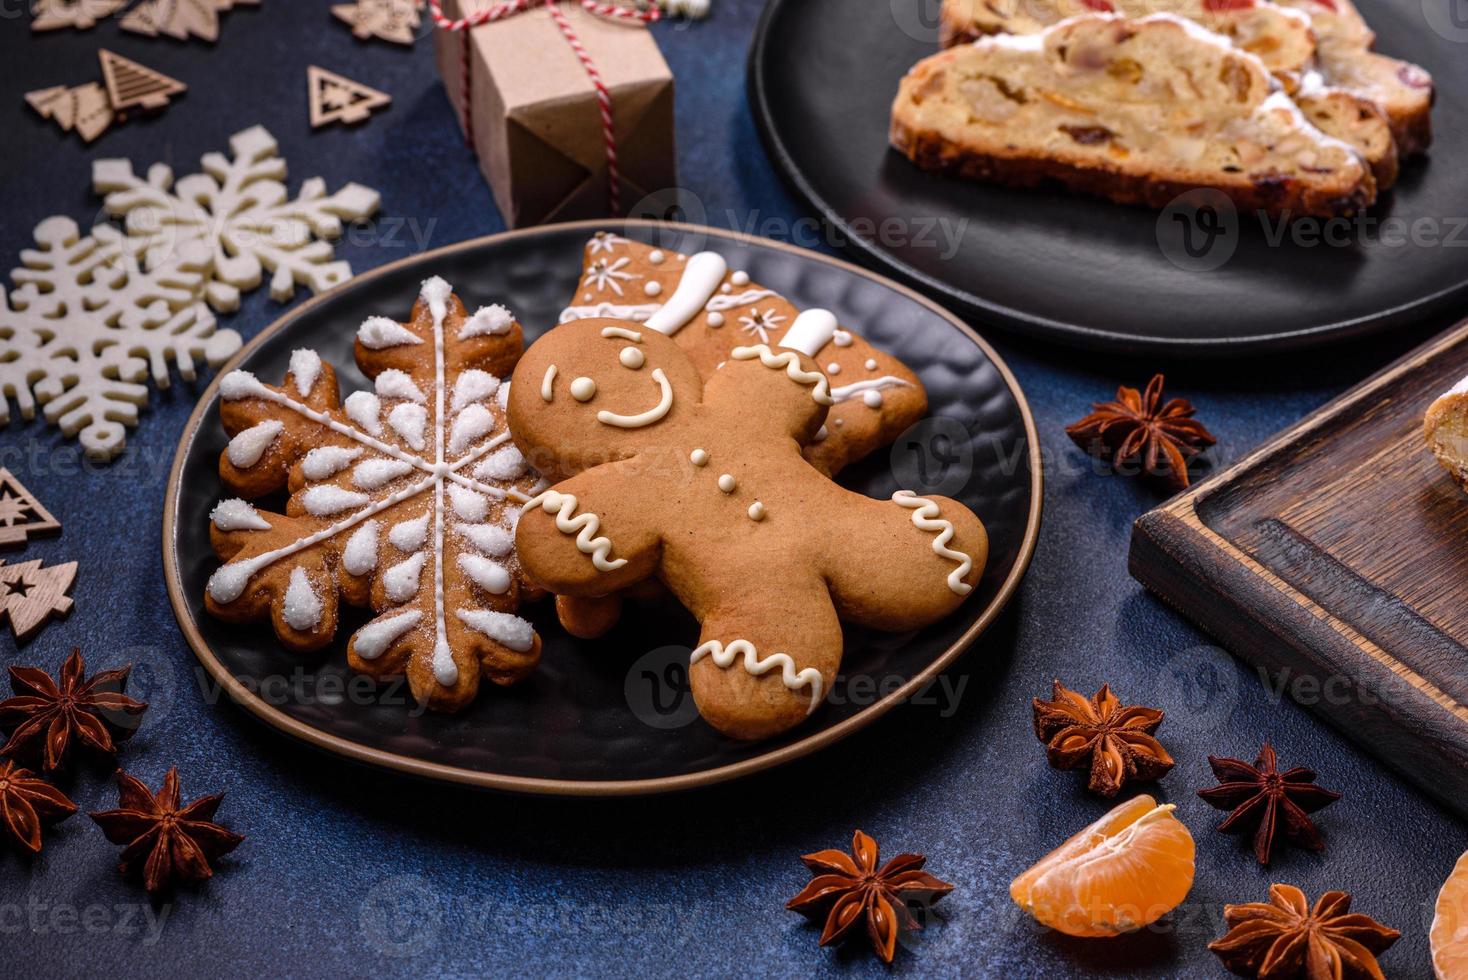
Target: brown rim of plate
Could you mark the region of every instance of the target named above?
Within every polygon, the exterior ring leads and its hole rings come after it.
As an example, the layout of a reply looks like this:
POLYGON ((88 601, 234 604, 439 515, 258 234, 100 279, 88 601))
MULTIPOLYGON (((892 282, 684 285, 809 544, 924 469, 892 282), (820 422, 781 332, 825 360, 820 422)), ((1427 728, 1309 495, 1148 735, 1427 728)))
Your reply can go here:
POLYGON ((1043 472, 1038 436, 1032 412, 1012 372, 996 351, 965 322, 912 289, 856 265, 789 244, 703 225, 676 224, 677 230, 773 248, 857 274, 904 295, 942 317, 981 348, 1000 373, 1019 406, 1029 444, 1032 501, 1022 544, 1012 569, 996 594, 962 636, 901 688, 841 722, 775 750, 739 762, 697 772, 651 779, 590 781, 502 775, 429 762, 368 747, 315 729, 259 699, 227 670, 200 636, 182 589, 173 542, 181 475, 186 448, 198 431, 204 408, 224 375, 270 337, 310 309, 334 299, 343 289, 409 264, 501 241, 554 231, 582 229, 591 232, 612 226, 657 229, 669 223, 640 219, 605 219, 553 224, 485 236, 411 256, 374 268, 302 303, 272 322, 220 368, 198 399, 183 432, 169 476, 162 526, 163 561, 167 588, 176 619, 191 648, 208 673, 235 702, 277 730, 326 751, 373 766, 437 781, 517 793, 574 797, 613 797, 647 795, 687 790, 739 778, 798 759, 834 743, 877 720, 951 665, 993 622, 1009 602, 1028 569, 1038 540, 1043 499, 1043 472))

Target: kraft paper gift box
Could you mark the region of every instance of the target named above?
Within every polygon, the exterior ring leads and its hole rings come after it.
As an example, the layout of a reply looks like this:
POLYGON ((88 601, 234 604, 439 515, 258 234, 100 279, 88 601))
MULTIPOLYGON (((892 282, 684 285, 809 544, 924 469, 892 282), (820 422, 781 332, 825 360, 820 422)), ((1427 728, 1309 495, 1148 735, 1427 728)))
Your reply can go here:
MULTIPOLYGON (((465 123, 466 97, 474 149, 505 221, 512 227, 610 215, 606 143, 595 87, 547 8, 539 7, 463 31, 435 30, 436 62, 462 127, 465 123), (469 44, 469 91, 464 91, 464 44, 469 44)), ((646 25, 594 15, 573 2, 559 5, 589 54, 612 96, 622 209, 628 208, 648 194, 676 186, 672 75, 646 25)), ((454 20, 478 9, 471 0, 444 0, 444 13, 454 20)))

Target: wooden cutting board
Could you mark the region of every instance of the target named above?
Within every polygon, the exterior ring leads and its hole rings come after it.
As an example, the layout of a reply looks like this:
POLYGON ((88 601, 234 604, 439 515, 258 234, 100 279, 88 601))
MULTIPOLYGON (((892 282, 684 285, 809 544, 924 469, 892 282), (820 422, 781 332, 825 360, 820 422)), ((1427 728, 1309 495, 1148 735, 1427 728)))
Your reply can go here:
POLYGON ((1311 708, 1460 814, 1468 816, 1468 499, 1428 452, 1422 434, 1422 416, 1432 400, 1468 374, 1468 322, 1425 345, 1284 432, 1230 468, 1138 519, 1129 557, 1132 575, 1299 701, 1311 708))

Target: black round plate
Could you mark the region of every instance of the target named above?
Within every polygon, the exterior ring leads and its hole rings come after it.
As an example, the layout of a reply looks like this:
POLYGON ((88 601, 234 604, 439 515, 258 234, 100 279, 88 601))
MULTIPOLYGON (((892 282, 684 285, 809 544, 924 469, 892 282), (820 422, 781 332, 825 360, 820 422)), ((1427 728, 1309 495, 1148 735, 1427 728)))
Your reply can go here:
POLYGON ((1028 406, 1009 370, 974 332, 929 301, 851 265, 784 245, 689 225, 587 222, 493 236, 417 256, 363 275, 287 314, 250 343, 231 364, 278 383, 293 349, 312 346, 337 368, 344 395, 367 384, 353 362, 355 327, 370 314, 405 318, 424 277, 443 275, 470 307, 499 301, 517 312, 530 341, 552 323, 577 284, 584 242, 601 227, 681 252, 713 247, 755 279, 806 306, 823 306, 910 365, 927 385, 932 415, 888 453, 879 453, 843 473, 843 484, 882 498, 900 486, 961 498, 984 519, 991 537, 991 559, 980 587, 950 619, 913 634, 848 633, 844 672, 877 680, 880 700, 852 686, 785 737, 751 746, 721 737, 697 718, 683 673, 697 625, 679 609, 630 605, 622 623, 602 641, 580 642, 561 631, 549 601, 521 610, 535 622, 545 645, 541 665, 529 680, 509 689, 485 688, 475 705, 455 716, 422 715, 403 687, 384 687, 368 699, 341 693, 352 678, 345 664, 345 641, 367 614, 345 610, 337 643, 324 654, 301 658, 284 652, 267 626, 239 627, 213 620, 201 608, 207 579, 217 565, 209 540, 209 512, 221 494, 217 460, 227 441, 218 420, 217 382, 203 394, 185 430, 169 481, 164 524, 165 571, 176 616, 197 656, 235 700, 276 727, 324 748, 369 763, 445 780, 511 790, 572 795, 651 793, 725 779, 803 755, 870 722, 935 676, 989 625, 1017 587, 1035 547, 1041 502, 1039 445, 1028 406))
POLYGON ((1254 215, 1236 215, 1237 222, 1191 228, 1168 215, 1045 190, 1021 191, 924 173, 888 145, 889 114, 899 80, 915 62, 936 52, 938 0, 769 0, 750 52, 748 86, 753 112, 775 165, 857 257, 931 293, 948 305, 991 322, 1074 344, 1126 352, 1211 354, 1304 346, 1376 330, 1419 317, 1468 294, 1468 61, 1468 28, 1434 11, 1436 30, 1423 10, 1445 0, 1358 0, 1359 8, 1379 34, 1379 51, 1419 63, 1435 76, 1439 95, 1433 119, 1438 136, 1428 159, 1407 165, 1400 183, 1362 220, 1325 226, 1307 221, 1280 239, 1278 228, 1254 215), (1335 244, 1309 241, 1312 229, 1335 244))

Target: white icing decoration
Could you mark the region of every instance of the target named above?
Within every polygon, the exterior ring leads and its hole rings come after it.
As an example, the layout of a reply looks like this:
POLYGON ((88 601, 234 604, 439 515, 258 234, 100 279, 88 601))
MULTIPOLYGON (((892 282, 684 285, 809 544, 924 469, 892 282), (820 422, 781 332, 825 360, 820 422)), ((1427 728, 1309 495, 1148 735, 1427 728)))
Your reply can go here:
POLYGON ((227 449, 228 460, 237 468, 254 467, 283 430, 283 423, 273 420, 268 420, 244 430, 232 438, 227 449))
POLYGON ((368 624, 357 631, 352 641, 352 650, 363 660, 371 661, 380 658, 392 644, 410 631, 421 620, 422 612, 416 609, 400 613, 368 624))
POLYGON ((210 514, 210 518, 215 527, 221 531, 252 530, 271 530, 271 525, 263 519, 252 505, 239 498, 220 500, 210 514))
POLYGON ((710 640, 697 647, 690 656, 690 667, 706 657, 711 657, 716 666, 726 669, 733 665, 736 659, 742 657, 742 668, 752 676, 758 677, 776 668, 780 669, 782 683, 789 690, 794 691, 809 686, 812 690, 807 714, 819 705, 823 692, 823 681, 820 671, 812 666, 797 672, 793 658, 785 653, 774 653, 761 661, 754 645, 740 638, 725 646, 719 640, 710 640))
POLYGON ((600 523, 598 515, 588 512, 572 518, 578 505, 577 498, 573 495, 547 490, 526 503, 527 510, 539 505, 546 514, 555 513, 555 525, 562 534, 576 534, 576 543, 578 550, 591 556, 594 567, 601 571, 612 571, 626 564, 626 559, 607 559, 613 545, 606 536, 596 536, 600 523))
POLYGON ((714 312, 707 315, 707 323, 712 328, 722 327, 725 322, 725 318, 722 313, 714 312))
POLYGON ((890 388, 911 386, 909 382, 897 377, 888 375, 873 379, 867 379, 831 389, 831 396, 838 404, 849 400, 858 395, 862 395, 867 404, 873 407, 879 407, 882 403, 879 395, 875 405, 865 396, 890 388))
POLYGON ((644 289, 645 294, 650 297, 657 297, 662 291, 662 287, 660 283, 654 280, 645 284, 644 289))
POLYGON ((343 403, 344 411, 350 419, 358 424, 364 431, 373 436, 379 436, 382 432, 380 417, 381 403, 377 396, 365 391, 355 391, 343 403))
POLYGON ((612 261, 604 259, 593 263, 587 270, 583 282, 588 286, 593 286, 600 292, 610 288, 618 297, 623 295, 622 283, 642 276, 625 271, 631 260, 624 256, 612 261))
POLYGON ((308 480, 317 481, 327 479, 344 469, 363 454, 364 450, 359 447, 346 447, 324 446, 310 450, 302 461, 302 473, 308 480))
POLYGON ((534 629, 529 622, 517 616, 491 610, 460 610, 455 613, 464 625, 484 635, 505 647, 516 652, 526 652, 534 646, 534 629))
POLYGON ((457 564, 477 586, 492 594, 501 595, 508 591, 511 581, 510 573, 500 564, 475 554, 462 553, 457 556, 457 564))
POLYGON ((427 558, 427 552, 420 552, 388 568, 382 575, 381 579, 385 594, 389 601, 395 604, 407 602, 418 592, 421 573, 427 558))
POLYGON ((478 369, 469 369, 459 375, 453 389, 451 407, 454 412, 462 411, 467 405, 493 397, 500 386, 500 380, 493 375, 478 369))
POLYGON ((962 580, 973 567, 972 559, 968 555, 948 547, 955 534, 953 523, 940 517, 940 509, 938 503, 917 496, 912 491, 900 490, 894 493, 892 500, 901 506, 913 510, 912 521, 917 528, 925 532, 937 534, 931 549, 941 557, 957 562, 958 566, 947 577, 948 587, 955 593, 961 596, 967 595, 973 588, 962 580))
POLYGON ((528 463, 519 449, 512 444, 495 451, 487 456, 474 467, 473 473, 477 478, 503 481, 511 481, 523 476, 528 468, 528 463))
POLYGON ((864 366, 867 370, 876 370, 878 367, 878 362, 874 359, 866 359, 864 366))
POLYGON ((823 424, 818 430, 812 440, 817 443, 825 441, 829 436, 829 431, 826 425, 823 424))
POLYGON ((304 569, 298 566, 292 569, 287 590, 284 596, 282 608, 282 618, 293 630, 304 632, 315 629, 320 623, 324 603, 313 588, 304 569))
POLYGON ((350 536, 342 552, 342 566, 351 575, 361 577, 376 568, 379 524, 374 520, 369 520, 350 536))
POLYGON ((421 283, 420 297, 428 303, 431 315, 435 322, 435 329, 439 328, 447 314, 447 302, 452 293, 452 288, 442 277, 432 276, 421 283))
MULTIPOLYGON (((604 302, 598 304, 567 307, 562 312, 558 320, 561 324, 587 318, 611 318, 636 322, 645 322, 661 309, 661 304, 623 305, 604 302)), ((591 298, 589 293, 585 299, 591 298)))
POLYGON ((448 448, 449 452, 456 455, 463 452, 495 428, 495 415, 487 408, 479 404, 472 404, 458 414, 453 423, 448 448))
POLYGON ((388 540, 396 549, 405 553, 413 553, 419 551, 427 541, 429 515, 425 513, 417 518, 395 524, 388 532, 388 540))
POLYGON ((234 370, 223 376, 219 381, 219 389, 222 398, 227 401, 232 401, 259 396, 266 391, 265 387, 252 373, 241 370, 234 370))
POLYGON ((853 342, 853 337, 849 332, 839 329, 835 331, 831 341, 838 347, 843 348, 851 346, 853 342))
POLYGON ((573 398, 580 402, 586 402, 595 396, 597 389, 595 381, 591 378, 582 376, 575 379, 571 382, 569 389, 573 398))
POLYGON ((1468 393, 1468 377, 1465 377, 1446 392, 1442 397, 1448 397, 1468 393))
POLYGON ((395 398, 426 405, 427 398, 408 374, 398 369, 388 369, 380 374, 375 380, 375 391, 380 398, 395 398))
POLYGON ((307 489, 301 497, 302 503, 307 512, 314 516, 329 516, 350 508, 367 504, 372 501, 368 496, 332 485, 319 485, 307 489))
POLYGON ((484 336, 503 335, 510 331, 514 322, 514 317, 508 309, 498 303, 487 307, 481 307, 469 318, 464 323, 458 335, 461 340, 484 336))
POLYGON ((483 521, 487 513, 488 501, 482 494, 457 484, 449 486, 448 491, 454 512, 460 519, 472 523, 477 523, 483 521))
POLYGON ((307 397, 321 373, 322 362, 316 351, 308 349, 298 349, 292 352, 289 363, 289 372, 293 378, 297 392, 303 398, 307 397))
POLYGON ((799 351, 812 358, 833 339, 838 329, 836 317, 825 309, 811 309, 800 313, 782 339, 779 346, 799 351))
POLYGON ((765 367, 773 369, 784 369, 789 378, 803 385, 813 385, 812 398, 819 404, 828 406, 834 403, 825 375, 818 372, 805 370, 800 366, 799 355, 790 350, 775 354, 767 345, 756 345, 749 347, 740 347, 733 350, 730 355, 736 360, 747 360, 758 358, 765 367))
POLYGON ((836 375, 840 373, 841 369, 841 365, 837 362, 834 361, 827 364, 825 368, 825 372, 828 375, 836 375))
POLYGON ((660 387, 660 399, 657 405, 650 409, 636 415, 621 415, 603 410, 598 412, 597 417, 598 421, 604 424, 621 428, 639 428, 656 423, 666 416, 673 406, 673 389, 661 368, 655 368, 652 372, 652 379, 660 387))
POLYGON ((767 298, 779 298, 775 292, 765 289, 750 289, 735 295, 730 295, 726 292, 715 296, 706 303, 705 308, 710 314, 723 312, 767 298))
POLYGON ((412 403, 400 403, 393 408, 388 416, 388 425, 416 452, 421 452, 426 446, 425 434, 429 415, 425 407, 412 403))
POLYGON ((646 320, 647 327, 671 336, 683 327, 703 309, 718 287, 727 271, 727 264, 723 257, 714 252, 701 252, 688 259, 679 283, 666 303, 646 320))
POLYGON ((619 354, 619 359, 622 365, 627 368, 633 370, 641 369, 645 362, 645 358, 643 352, 635 347, 624 347, 619 354))
POLYGON ((456 530, 478 551, 496 557, 502 557, 509 554, 514 544, 514 537, 510 529, 498 525, 486 524, 456 524, 456 530))
POLYGON ((602 329, 601 334, 602 338, 617 339, 623 339, 640 343, 643 339, 642 334, 636 331, 621 327, 615 326, 609 326, 602 329))
POLYGON ((628 239, 605 231, 598 231, 587 244, 587 251, 593 255, 601 251, 612 253, 617 245, 628 244, 628 239))
POLYGON ((398 322, 382 316, 373 316, 364 321, 359 328, 357 336, 362 346, 370 350, 380 350, 400 346, 421 344, 422 340, 398 322))
POLYGON ((690 461, 696 466, 702 467, 707 465, 710 460, 710 454, 705 450, 701 448, 695 448, 690 455, 690 461))
POLYGON ((737 487, 737 480, 730 474, 725 473, 720 476, 717 481, 717 485, 720 490, 726 494, 730 494, 734 492, 737 487))
POLYGON ((411 464, 404 461, 389 459, 370 459, 358 464, 353 470, 352 481, 354 485, 363 490, 377 490, 394 480, 414 471, 415 467, 411 464))
POLYGON ((662 264, 665 260, 666 256, 662 250, 655 249, 647 255, 648 260, 651 264, 658 265, 662 264))
POLYGON ((500 385, 496 395, 496 402, 502 410, 507 410, 510 391, 511 386, 511 382, 505 381, 500 385))
POLYGON ((556 365, 550 364, 547 369, 542 381, 540 392, 543 401, 548 403, 552 402, 554 391, 554 381, 558 370, 556 365))
POLYGON ((750 278, 747 272, 741 270, 733 273, 730 277, 730 281, 733 286, 742 287, 749 284, 750 278))
POLYGON ((755 501, 747 510, 749 518, 757 522, 763 520, 766 515, 766 507, 759 501, 755 501))
POLYGON ((883 396, 880 390, 870 390, 863 393, 862 398, 865 405, 871 408, 876 409, 881 407, 883 403, 883 396))

